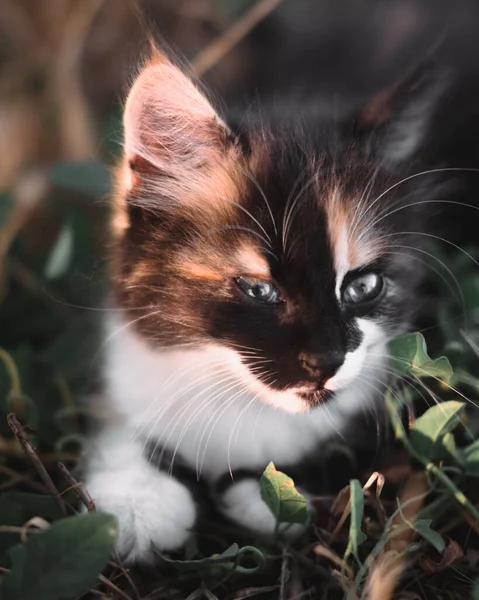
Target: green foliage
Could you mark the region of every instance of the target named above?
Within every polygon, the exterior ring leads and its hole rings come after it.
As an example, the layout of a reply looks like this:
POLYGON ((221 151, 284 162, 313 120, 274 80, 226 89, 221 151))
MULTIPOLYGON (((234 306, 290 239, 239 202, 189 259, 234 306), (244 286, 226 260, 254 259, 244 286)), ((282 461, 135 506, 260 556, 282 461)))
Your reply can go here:
POLYGON ((432 520, 420 519, 415 522, 416 523, 411 524, 412 528, 432 546, 441 554, 444 550, 446 545, 444 540, 440 534, 431 528, 432 520))
POLYGON ((40 533, 32 533, 26 543, 13 547, 10 552, 11 562, 11 570, 3 579, 0 589, 0 600, 69 600, 87 591, 95 582, 98 576, 106 565, 109 556, 112 552, 117 532, 115 519, 108 515, 88 514, 59 520, 48 529, 40 533))
POLYGON ((293 480, 283 473, 277 470, 273 462, 270 462, 263 474, 260 481, 261 497, 270 509, 278 524, 283 523, 293 523, 306 524, 309 518, 306 501, 302 495, 296 490, 293 480))
POLYGON ((360 563, 358 547, 367 540, 367 537, 361 529, 364 511, 364 497, 362 488, 360 483, 357 479, 350 482, 350 502, 351 512, 348 545, 345 554, 345 560, 351 553, 360 563))
POLYGON ((452 374, 452 368, 448 359, 443 357, 433 360, 428 356, 426 342, 423 335, 419 333, 415 333, 400 337, 390 343, 389 347, 395 371, 400 376, 409 375, 419 377, 429 377, 438 378, 446 382, 450 381, 452 374))
POLYGON ((238 572, 236 573, 251 574, 261 571, 265 563, 264 557, 260 550, 251 546, 246 546, 241 548, 235 543, 222 553, 202 559, 188 560, 173 560, 163 557, 164 561, 173 566, 180 572, 184 572, 193 571, 202 573, 219 569, 229 573, 238 572), (253 558, 254 566, 244 566, 241 561, 245 558, 253 558))
POLYGON ((444 456, 444 449, 448 454, 453 445, 453 437, 449 436, 449 449, 444 446, 444 439, 447 434, 451 433, 460 422, 465 409, 464 403, 453 401, 447 401, 431 408, 423 415, 416 420, 411 428, 409 440, 412 447, 418 454, 429 460, 444 456))

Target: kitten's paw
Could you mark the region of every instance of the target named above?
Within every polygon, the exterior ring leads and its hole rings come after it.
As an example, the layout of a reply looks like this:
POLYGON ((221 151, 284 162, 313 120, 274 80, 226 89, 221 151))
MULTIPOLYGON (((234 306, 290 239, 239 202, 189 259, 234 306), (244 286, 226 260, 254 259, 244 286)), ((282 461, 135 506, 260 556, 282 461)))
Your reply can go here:
MULTIPOLYGON (((274 534, 276 525, 276 521, 271 511, 261 497, 259 481, 252 479, 246 479, 237 483, 231 485, 221 498, 221 508, 223 513, 229 518, 237 523, 254 532, 263 536, 270 536, 274 534)), ((295 537, 304 531, 305 527, 298 524, 288 525, 286 524, 279 529, 288 537, 295 537)))
POLYGON ((185 543, 195 522, 196 516, 196 508, 189 490, 176 480, 146 464, 122 471, 92 473, 87 481, 87 488, 99 511, 110 513, 117 517, 119 525, 119 535, 117 543, 117 550, 127 563, 139 562, 150 563, 154 561, 155 551, 166 551, 178 549, 185 543))

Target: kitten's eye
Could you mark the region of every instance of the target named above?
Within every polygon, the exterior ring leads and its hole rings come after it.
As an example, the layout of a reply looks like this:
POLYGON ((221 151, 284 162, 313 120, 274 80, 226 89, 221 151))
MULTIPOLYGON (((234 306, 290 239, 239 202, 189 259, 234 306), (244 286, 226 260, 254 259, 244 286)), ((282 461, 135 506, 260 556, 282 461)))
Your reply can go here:
POLYGON ((279 291, 269 282, 260 280, 253 277, 243 276, 234 279, 244 293, 257 301, 268 304, 276 304, 282 301, 279 291))
POLYGON ((374 299, 379 295, 383 288, 384 283, 383 279, 380 275, 373 273, 365 273, 367 274, 360 275, 348 284, 342 293, 343 301, 348 304, 357 304, 369 302, 374 299))

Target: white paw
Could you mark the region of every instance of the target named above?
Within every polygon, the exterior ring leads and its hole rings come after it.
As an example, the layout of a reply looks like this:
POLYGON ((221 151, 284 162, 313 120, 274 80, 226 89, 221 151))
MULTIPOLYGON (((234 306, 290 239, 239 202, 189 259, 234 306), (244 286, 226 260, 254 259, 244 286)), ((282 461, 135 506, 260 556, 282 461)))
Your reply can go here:
POLYGON ((117 544, 117 550, 127 563, 138 562, 148 563, 154 561, 155 551, 166 551, 178 549, 185 543, 195 522, 196 514, 195 505, 190 493, 186 487, 168 475, 155 469, 146 463, 137 464, 135 469, 128 468, 122 471, 102 471, 91 474, 87 482, 87 488, 99 511, 110 513, 117 517, 119 525, 119 534, 117 544))
MULTIPOLYGON (((264 536, 270 536, 274 534, 276 525, 276 521, 270 509, 261 497, 259 482, 253 479, 246 479, 230 486, 230 487, 222 497, 222 510, 225 515, 237 523, 258 534, 264 536)), ((285 524, 280 527, 280 532, 289 537, 294 537, 304 531, 305 527, 298 524, 289 525, 285 524)))

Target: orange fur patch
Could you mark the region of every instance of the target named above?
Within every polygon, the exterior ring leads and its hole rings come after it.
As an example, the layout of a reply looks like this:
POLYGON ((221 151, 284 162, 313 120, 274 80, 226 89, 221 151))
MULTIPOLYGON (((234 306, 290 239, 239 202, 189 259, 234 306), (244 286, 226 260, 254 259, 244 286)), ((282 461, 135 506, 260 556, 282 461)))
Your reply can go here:
POLYGON ((382 245, 367 237, 359 240, 360 235, 366 225, 359 226, 357 222, 358 217, 356 213, 357 203, 350 200, 346 201, 342 191, 339 187, 334 187, 325 202, 328 224, 328 230, 334 254, 336 270, 343 272, 359 268, 375 260, 381 253, 382 245))
POLYGON ((247 245, 243 245, 236 254, 234 261, 243 272, 245 274, 260 278, 264 278, 269 279, 271 275, 268 263, 264 257, 255 249, 247 245))

